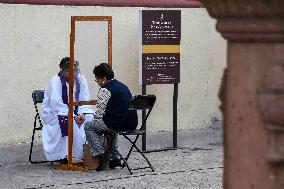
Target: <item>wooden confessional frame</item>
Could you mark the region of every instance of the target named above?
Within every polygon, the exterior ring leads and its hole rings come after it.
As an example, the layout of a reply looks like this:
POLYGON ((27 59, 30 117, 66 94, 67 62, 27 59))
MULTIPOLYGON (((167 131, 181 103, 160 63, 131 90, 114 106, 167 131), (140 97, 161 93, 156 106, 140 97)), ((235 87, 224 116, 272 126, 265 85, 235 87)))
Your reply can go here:
POLYGON ((73 99, 74 76, 74 58, 75 36, 75 23, 81 21, 107 21, 108 23, 108 65, 109 63, 112 67, 112 17, 110 16, 71 16, 71 23, 70 44, 70 60, 69 71, 70 69, 69 76, 69 98, 68 127, 68 164, 64 165, 56 165, 55 167, 56 169, 67 170, 85 171, 89 170, 85 167, 84 167, 82 162, 77 163, 73 163, 72 160, 72 155, 73 133, 73 110, 74 106, 89 105, 94 105, 96 104, 96 100, 74 102, 73 99))

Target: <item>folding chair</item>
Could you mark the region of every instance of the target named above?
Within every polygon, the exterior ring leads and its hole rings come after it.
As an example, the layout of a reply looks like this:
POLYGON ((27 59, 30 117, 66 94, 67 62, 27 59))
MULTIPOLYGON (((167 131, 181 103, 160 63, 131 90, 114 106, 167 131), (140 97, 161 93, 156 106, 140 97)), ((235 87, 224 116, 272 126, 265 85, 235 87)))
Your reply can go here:
POLYGON ((146 122, 151 112, 156 100, 156 96, 154 95, 137 95, 133 97, 129 103, 129 110, 143 110, 147 111, 145 118, 142 121, 142 123, 139 129, 123 131, 121 131, 121 127, 122 129, 123 127, 123 119, 120 124, 117 131, 109 130, 107 132, 112 135, 116 134, 121 135, 125 138, 132 144, 130 149, 125 159, 115 147, 111 146, 106 150, 104 161, 105 161, 108 154, 110 150, 113 150, 116 154, 120 156, 121 160, 124 162, 122 166, 122 168, 127 167, 131 175, 132 175, 132 170, 144 169, 149 168, 154 172, 154 169, 150 162, 141 150, 137 147, 136 143, 140 135, 142 135, 146 132, 145 128, 146 124, 146 122), (142 156, 147 162, 149 166, 145 167, 140 167, 133 169, 131 169, 128 163, 128 160, 133 150, 134 147, 142 156), (131 140, 130 136, 136 136, 134 140, 131 140))
POLYGON ((42 130, 43 125, 42 124, 39 112, 37 105, 38 103, 42 103, 44 98, 44 90, 35 90, 32 92, 32 96, 36 112, 36 114, 34 120, 34 126, 33 131, 31 144, 29 156, 29 161, 33 164, 40 163, 53 162, 55 161, 33 161, 31 157, 32 156, 33 146, 35 131, 39 131, 42 130), (37 127, 37 123, 38 121, 39 125, 37 127))

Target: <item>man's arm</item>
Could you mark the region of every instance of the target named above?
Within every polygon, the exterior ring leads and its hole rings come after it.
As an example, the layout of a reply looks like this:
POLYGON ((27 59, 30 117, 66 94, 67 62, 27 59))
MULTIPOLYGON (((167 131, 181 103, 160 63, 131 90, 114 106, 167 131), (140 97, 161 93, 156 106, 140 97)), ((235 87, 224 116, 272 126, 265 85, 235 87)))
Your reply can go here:
POLYGON ((95 117, 95 118, 100 119, 102 118, 105 113, 105 110, 107 106, 107 104, 111 96, 110 90, 109 92, 106 88, 101 88, 98 92, 97 98, 98 98, 96 106, 95 117))

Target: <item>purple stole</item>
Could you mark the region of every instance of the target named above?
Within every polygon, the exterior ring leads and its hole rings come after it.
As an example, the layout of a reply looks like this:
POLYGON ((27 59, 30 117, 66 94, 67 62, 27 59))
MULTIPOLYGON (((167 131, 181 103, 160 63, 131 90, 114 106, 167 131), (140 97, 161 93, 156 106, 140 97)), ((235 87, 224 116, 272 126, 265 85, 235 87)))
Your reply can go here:
MULTIPOLYGON (((67 136, 68 136, 68 116, 64 116, 58 115, 58 119, 61 131, 62 137, 67 136)), ((60 78, 62 86, 62 99, 63 103, 67 105, 68 107, 68 95, 67 90, 66 81, 61 73, 59 71, 58 75, 60 78)), ((80 88, 80 84, 79 80, 77 76, 75 76, 75 88, 76 86, 75 99, 77 101, 79 101, 80 88)), ((78 115, 78 106, 75 106, 74 113, 76 115, 78 115)))

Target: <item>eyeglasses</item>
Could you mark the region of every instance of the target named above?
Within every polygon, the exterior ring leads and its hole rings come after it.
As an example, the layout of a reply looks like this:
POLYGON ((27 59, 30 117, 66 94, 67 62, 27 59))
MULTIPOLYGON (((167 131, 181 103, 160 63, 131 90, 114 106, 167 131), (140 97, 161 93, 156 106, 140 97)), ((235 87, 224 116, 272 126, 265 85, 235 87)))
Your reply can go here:
POLYGON ((96 77, 95 80, 97 82, 98 84, 98 82, 103 80, 103 78, 100 78, 96 77))

